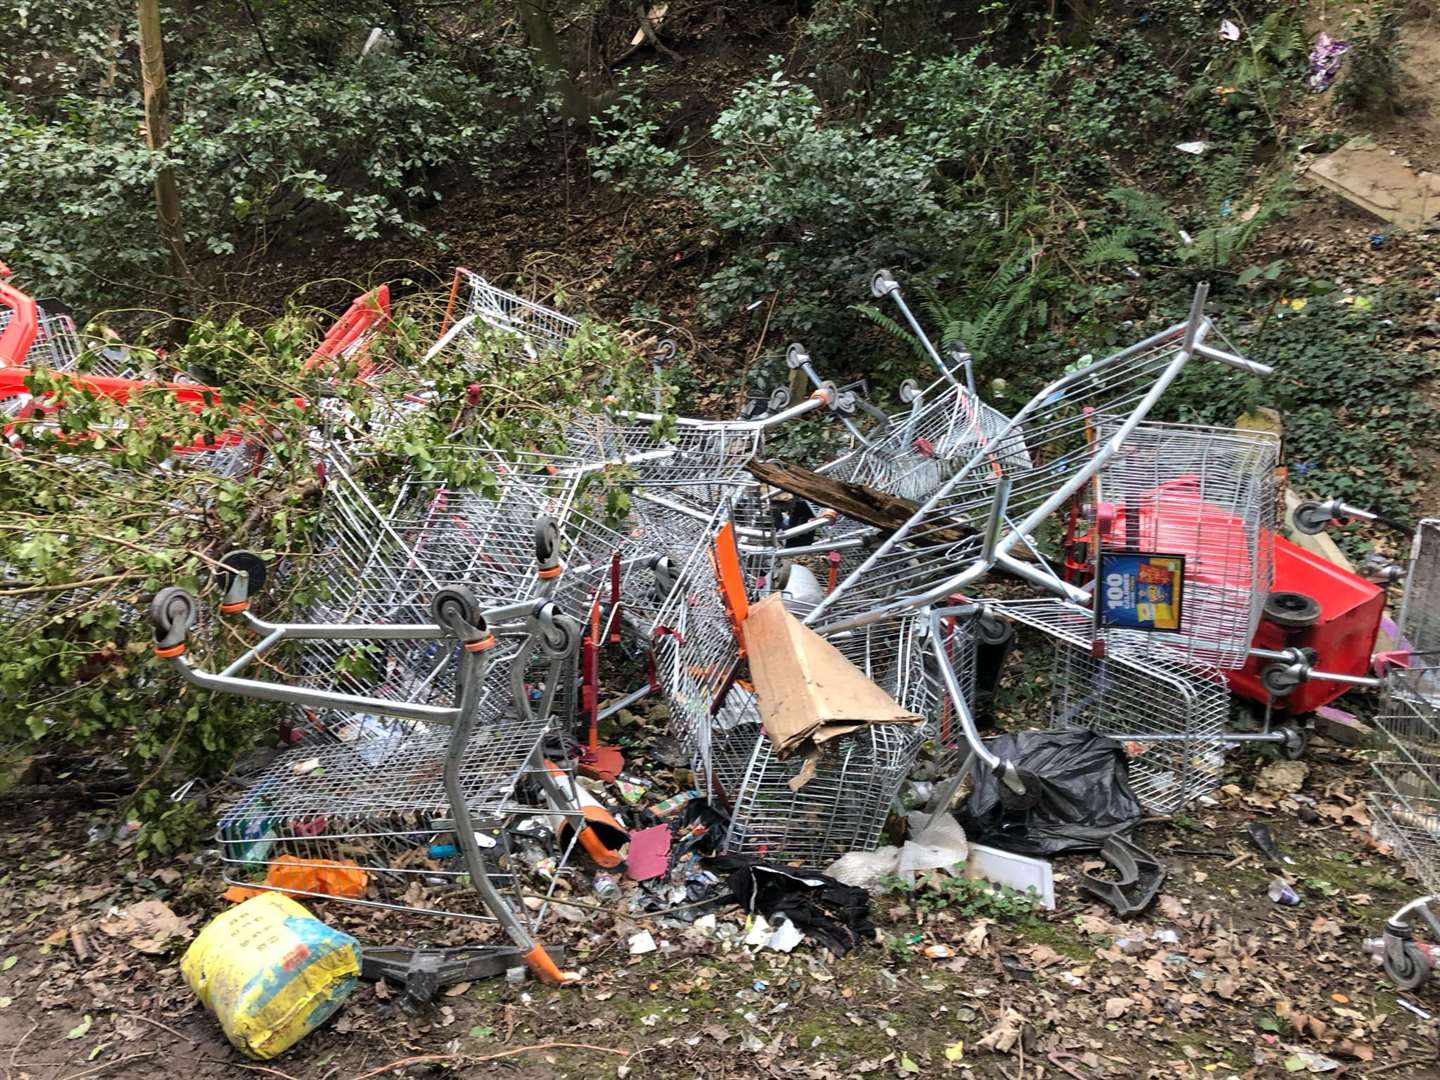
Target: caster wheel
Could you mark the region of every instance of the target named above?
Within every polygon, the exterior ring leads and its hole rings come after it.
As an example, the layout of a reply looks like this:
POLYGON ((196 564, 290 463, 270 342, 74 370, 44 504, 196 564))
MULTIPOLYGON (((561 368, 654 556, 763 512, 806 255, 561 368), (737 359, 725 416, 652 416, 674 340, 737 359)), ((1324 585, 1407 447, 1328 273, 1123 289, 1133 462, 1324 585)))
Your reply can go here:
POLYGON ((768 409, 772 412, 778 412, 787 408, 790 402, 790 394, 788 388, 784 387, 777 387, 771 394, 768 400, 768 409))
POLYGON ((1283 731, 1284 739, 1277 744, 1281 757, 1287 760, 1296 760, 1302 757, 1308 747, 1308 732, 1299 728, 1285 728, 1283 731))
POLYGON ((1311 597, 1303 593, 1282 591, 1271 593, 1266 599, 1263 611, 1264 617, 1276 625, 1286 629, 1303 629, 1314 625, 1322 615, 1319 603, 1311 597))
POLYGON ((156 594, 150 605, 149 617, 154 629, 157 643, 164 645, 173 645, 183 641, 188 630, 194 626, 197 618, 197 603, 194 597, 188 590, 177 587, 167 587, 156 594))
POLYGON ((981 644, 993 646, 1003 645, 1011 639, 1014 633, 1013 626, 1006 620, 985 610, 978 615, 976 625, 977 639, 981 644))
POLYGON ((1261 672, 1261 683, 1269 694, 1277 698, 1282 698, 1289 695, 1299 685, 1299 679, 1294 673, 1290 671, 1288 665, 1277 663, 1266 666, 1261 672))
POLYGON ((1296 507, 1292 519, 1295 530, 1308 535, 1316 535, 1325 531, 1333 521, 1328 508, 1317 502, 1307 501, 1296 507))
POLYGON ((1413 941, 1404 941, 1398 962, 1393 956, 1388 941, 1383 960, 1383 967, 1386 977, 1398 987, 1404 990, 1412 991, 1422 986, 1430 977, 1432 968, 1430 958, 1413 941))
POLYGON ((221 566, 217 574, 217 582, 223 595, 228 595, 231 586, 237 575, 242 573, 246 576, 245 599, 256 595, 262 590, 267 578, 267 569, 265 561, 254 553, 244 550, 231 552, 222 557, 221 566))
POLYGON ((572 618, 562 615, 555 617, 552 623, 541 635, 542 652, 549 658, 560 659, 571 655, 579 644, 583 631, 580 625, 572 618))
POLYGON ((430 606, 431 615, 435 622, 447 628, 462 627, 466 629, 478 629, 483 631, 486 625, 478 602, 470 591, 461 587, 451 586, 442 589, 433 597, 430 606))
POLYGON ((536 520, 535 529, 535 551, 537 562, 543 566, 548 564, 556 555, 559 545, 559 532, 554 520, 547 516, 542 516, 536 520))
POLYGON ((811 359, 804 346, 799 342, 789 344, 785 356, 787 368, 791 370, 797 370, 803 368, 811 359))

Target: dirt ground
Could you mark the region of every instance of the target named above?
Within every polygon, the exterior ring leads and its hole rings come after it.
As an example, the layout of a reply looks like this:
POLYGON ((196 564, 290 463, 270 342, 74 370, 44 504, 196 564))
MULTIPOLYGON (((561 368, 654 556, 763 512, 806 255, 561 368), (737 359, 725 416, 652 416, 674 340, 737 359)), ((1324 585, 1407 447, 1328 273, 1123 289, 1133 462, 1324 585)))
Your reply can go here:
MULTIPOLYGON (((1322 1070, 1341 1076, 1440 1077, 1436 1026, 1403 1005, 1440 1013, 1440 994, 1397 994, 1361 950, 1393 908, 1420 890, 1370 838, 1359 753, 1314 743, 1300 792, 1279 795, 1261 757, 1236 753, 1231 778, 1211 806, 1141 828, 1138 840, 1167 862, 1170 874, 1158 902, 1142 917, 1121 920, 1077 891, 1078 857, 1058 862, 1056 912, 975 919, 947 909, 922 913, 904 893, 876 898, 877 941, 839 960, 808 941, 789 955, 731 944, 674 920, 597 913, 581 925, 552 921, 545 941, 569 946, 586 979, 565 990, 495 979, 459 987, 416 1016, 399 1009, 396 993, 363 983, 335 1019, 272 1063, 251 1063, 231 1048, 182 982, 177 961, 189 935, 223 905, 217 866, 194 853, 136 870, 110 839, 87 840, 91 816, 42 805, 23 809, 5 832, 0 915, 0 1068, 7 1080, 265 1075, 313 1078, 456 1075, 696 1077, 969 1075, 996 1078, 1253 1077, 1322 1070), (122 918, 131 903, 161 899, 185 922, 172 937, 122 918), (1246 823, 1265 822, 1294 864, 1273 868, 1245 839, 1246 823), (1274 905, 1265 890, 1281 872, 1301 894, 1298 907, 1274 905), (661 949, 643 957, 628 956, 628 937, 649 928, 661 949), (954 955, 932 960, 924 950, 947 945, 954 955)), ((311 904, 318 916, 345 926, 354 908, 324 901, 311 904)), ((372 935, 398 923, 367 919, 372 935)), ((731 907, 720 922, 743 918, 731 907)))

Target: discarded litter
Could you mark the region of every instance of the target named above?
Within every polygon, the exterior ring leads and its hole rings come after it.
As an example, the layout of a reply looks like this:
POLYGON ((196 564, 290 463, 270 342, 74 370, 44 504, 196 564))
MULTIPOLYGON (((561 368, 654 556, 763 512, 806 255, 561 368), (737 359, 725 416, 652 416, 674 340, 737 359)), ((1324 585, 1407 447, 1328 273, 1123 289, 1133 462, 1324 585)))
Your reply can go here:
MULTIPOLYGON (((1160 394, 1188 365, 1208 363, 1262 377, 1268 369, 1217 347, 1202 286, 1185 318, 1134 347, 1055 364, 1058 377, 1004 414, 978 396, 966 349, 943 355, 924 334, 893 275, 879 270, 870 287, 915 333, 934 371, 929 385, 907 384, 893 413, 827 381, 801 343, 786 349, 786 364, 809 396, 755 395, 742 420, 675 419, 613 403, 565 418, 555 455, 461 445, 444 448, 494 479, 483 491, 440 483, 431 469, 399 475, 381 502, 357 480, 350 447, 325 444, 316 544, 327 553, 327 596, 273 624, 243 616, 267 571, 255 555, 224 555, 213 591, 242 633, 269 626, 236 664, 206 655, 196 596, 164 589, 152 607, 158 655, 199 688, 289 702, 287 750, 220 816, 221 865, 235 890, 276 889, 464 919, 493 918, 511 943, 483 960, 512 967, 517 956, 542 980, 568 981, 537 935, 548 912, 579 921, 591 907, 576 892, 655 923, 628 938, 634 956, 660 949, 655 933, 709 937, 730 948, 741 933, 707 909, 731 899, 752 916, 744 942, 788 953, 806 936, 841 955, 871 937, 867 889, 936 872, 1008 884, 1055 908, 1054 855, 1101 852, 1114 874, 1061 878, 1131 915, 1155 898, 1166 869, 1132 839, 1144 813, 1172 814, 1214 791, 1231 743, 1260 740, 1294 750, 1295 728, 1226 734, 1231 678, 1252 662, 1251 651, 1267 611, 1281 542, 1272 534, 1280 444, 1275 432, 1182 427, 1149 418, 1160 394), (1024 658, 1048 667, 1050 730, 981 737, 1018 626, 1036 635, 1024 658), (841 425, 851 450, 821 462, 770 460, 774 446, 830 444, 803 426, 841 425), (590 479, 623 461, 628 494, 622 529, 590 479), (1055 525, 1064 564, 1031 560, 1043 529, 1055 525), (978 594, 996 569, 1025 583, 999 597, 978 594), (281 639, 292 653, 277 667, 265 655, 281 639), (599 745, 603 718, 626 749, 599 745), (954 783, 974 786, 952 817, 954 783)), ((580 324, 460 270, 435 349, 463 366, 480 327, 497 331, 519 367, 566 345, 580 324)), ((1298 793, 1304 768, 1283 761, 1262 774, 1275 794, 1298 793)), ((1285 679, 1306 680, 1313 657, 1274 650, 1285 679)), ((418 987, 431 956, 408 966, 418 987)), ((1221 36, 1239 41, 1243 30, 1226 19, 1221 36)))
POLYGON ((1267 894, 1271 901, 1282 906, 1295 906, 1300 903, 1301 897, 1290 884, 1279 877, 1271 881, 1267 889, 1267 894))
POLYGON ((957 814, 967 836, 980 843, 1023 854, 1042 855, 1098 850, 1107 838, 1133 829, 1143 810, 1128 780, 1126 754, 1120 743, 1083 729, 1052 732, 1025 732, 991 739, 990 751, 1003 760, 1012 761, 1023 778, 1034 804, 1011 812, 1005 804, 1013 798, 1001 776, 978 769, 972 794, 957 814))
POLYGON ((1309 91, 1317 93, 1325 91, 1333 82, 1340 69, 1342 56, 1351 49, 1351 43, 1335 39, 1325 31, 1321 31, 1315 37, 1309 57, 1309 73, 1306 80, 1309 91))
POLYGON ((274 892, 255 897, 217 916, 197 936, 180 963, 185 979, 205 1007, 217 1017, 228 1040, 249 1057, 266 1060, 284 1051, 332 1015, 355 988, 360 974, 360 950, 355 938, 326 926, 293 899, 274 892))

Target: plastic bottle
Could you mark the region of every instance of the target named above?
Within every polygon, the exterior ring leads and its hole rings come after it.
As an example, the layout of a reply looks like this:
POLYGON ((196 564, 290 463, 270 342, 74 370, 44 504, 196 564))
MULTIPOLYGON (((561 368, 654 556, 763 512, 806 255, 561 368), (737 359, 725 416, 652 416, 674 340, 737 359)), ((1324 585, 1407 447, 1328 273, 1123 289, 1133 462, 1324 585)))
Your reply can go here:
POLYGON ((597 898, 604 901, 616 900, 621 895, 621 889, 619 881, 614 875, 606 873, 597 873, 594 877, 592 885, 592 891, 597 898))

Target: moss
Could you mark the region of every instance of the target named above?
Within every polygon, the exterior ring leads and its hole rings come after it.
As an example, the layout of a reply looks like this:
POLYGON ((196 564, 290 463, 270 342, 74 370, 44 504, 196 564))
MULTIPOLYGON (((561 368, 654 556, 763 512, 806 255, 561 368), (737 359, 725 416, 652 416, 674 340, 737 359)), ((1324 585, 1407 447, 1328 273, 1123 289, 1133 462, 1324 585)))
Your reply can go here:
POLYGON ((1078 930, 1068 923, 1044 920, 1032 917, 1018 924, 1017 930, 1028 943, 1046 945, 1058 953, 1073 960, 1082 961, 1093 959, 1095 949, 1086 942, 1078 930))

